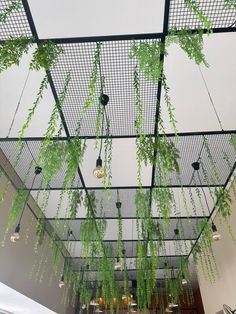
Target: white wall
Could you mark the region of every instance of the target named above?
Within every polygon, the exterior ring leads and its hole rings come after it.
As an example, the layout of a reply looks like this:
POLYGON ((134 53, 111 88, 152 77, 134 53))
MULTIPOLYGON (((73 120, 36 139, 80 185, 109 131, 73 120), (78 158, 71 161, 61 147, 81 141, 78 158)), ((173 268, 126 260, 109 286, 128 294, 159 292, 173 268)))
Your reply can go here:
MULTIPOLYGON (((66 308, 62 303, 63 293, 63 289, 58 288, 58 283, 60 278, 60 274, 52 278, 51 284, 49 284, 49 280, 51 277, 52 271, 50 259, 51 259, 51 253, 47 251, 47 256, 49 261, 46 265, 45 273, 43 281, 40 283, 34 279, 30 279, 30 273, 34 264, 37 259, 41 258, 41 254, 37 255, 34 251, 36 221, 35 218, 29 232, 28 242, 26 245, 25 231, 29 226, 31 219, 30 211, 26 207, 21 224, 21 239, 16 243, 11 243, 8 234, 4 247, 0 247, 0 281, 10 287, 59 314, 71 314, 76 311, 71 307, 66 308)), ((4 200, 0 205, 0 241, 2 241, 7 222, 8 212, 15 190, 11 185, 4 200)), ((0 193, 6 181, 6 176, 2 176, 0 183, 0 193)), ((30 204, 34 207, 35 211, 39 210, 35 202, 31 198, 30 204)), ((60 263, 62 269, 63 261, 61 257, 60 263)), ((47 238, 43 241, 48 241, 48 236, 47 238)), ((14 230, 14 227, 11 231, 11 234, 14 230)))
MULTIPOLYGON (((206 314, 214 314, 220 312, 223 304, 227 304, 234 309, 236 308, 236 244, 234 244, 229 235, 227 227, 224 223, 221 226, 217 217, 215 223, 222 236, 221 241, 215 242, 214 245, 214 253, 218 267, 219 273, 219 277, 217 281, 213 284, 209 283, 204 278, 200 271, 199 274, 199 284, 201 292, 204 309, 206 314)), ((236 202, 234 198, 233 200, 232 207, 232 215, 229 220, 235 235, 236 235, 236 202)), ((233 198, 233 194, 231 192, 232 198, 233 198)))

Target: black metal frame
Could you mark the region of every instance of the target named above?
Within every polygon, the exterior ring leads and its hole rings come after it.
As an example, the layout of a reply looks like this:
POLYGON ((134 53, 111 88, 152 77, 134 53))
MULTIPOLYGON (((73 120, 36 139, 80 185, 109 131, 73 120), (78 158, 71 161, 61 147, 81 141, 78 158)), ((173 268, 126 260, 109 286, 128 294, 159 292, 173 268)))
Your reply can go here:
MULTIPOLYGON (((95 42, 121 41, 132 40, 160 39, 163 44, 165 44, 166 36, 168 35, 169 21, 169 13, 171 2, 171 0, 166 0, 165 2, 163 26, 163 31, 159 33, 143 34, 118 35, 112 36, 79 37, 67 38, 51 38, 49 39, 57 44, 65 44, 95 42)), ((24 8, 29 24, 33 36, 37 45, 47 39, 40 39, 38 35, 30 9, 29 5, 27 0, 22 0, 24 8)), ((193 135, 222 134, 236 133, 234 129, 233 131, 198 132, 182 133, 180 135, 190 136, 193 135)), ((60 117, 67 137, 61 137, 60 140, 65 140, 69 141, 74 137, 71 137, 65 118, 62 111, 60 111, 60 117)), ((87 193, 91 190, 99 190, 104 188, 94 187, 86 187, 80 168, 78 168, 78 173, 82 186, 76 189, 82 189, 87 193)), ((225 27, 213 28, 213 32, 215 33, 236 32, 236 27, 232 27, 234 23, 229 27, 225 27)), ((50 72, 47 70, 47 74, 49 82, 55 101, 57 101, 58 97, 54 83, 50 72)), ((155 167, 153 165, 151 185, 144 187, 150 189, 150 205, 152 202, 152 191, 155 187, 155 167)), ((159 108, 157 105, 156 112, 156 120, 154 133, 148 135, 155 137, 158 135, 158 124, 159 108)), ((159 82, 157 88, 157 98, 159 104, 161 99, 162 86, 161 82, 159 82)), ((128 186, 114 187, 114 186, 110 189, 137 189, 137 186, 128 186)), ((224 185, 224 189, 229 182, 230 178, 236 167, 236 162, 224 185)), ((137 135, 125 135, 123 136, 112 136, 112 138, 135 138, 137 135)), ((25 138, 26 141, 35 141, 42 140, 42 138, 25 138)), ((0 141, 15 141, 18 139, 12 138, 5 139, 0 139, 0 141)), ((188 256, 191 254, 194 247, 201 235, 200 233, 188 256)), ((215 208, 214 207, 209 217, 205 217, 209 220, 214 213, 215 208)), ((160 59, 164 62, 165 55, 161 54, 160 59)), ((85 137, 92 140, 95 136, 89 136, 85 137)), ((135 217, 127 217, 124 219, 132 219, 135 217)), ((154 158, 157 154, 157 151, 154 152, 154 158)), ((191 185, 185 185, 182 187, 188 187, 191 185)), ((173 134, 169 134, 166 136, 173 136, 173 134)), ((206 33, 207 33, 207 30, 202 30, 206 33)), ((108 218, 112 220, 117 218, 108 218)), ((194 28, 192 32, 196 31, 194 28)), ((174 187, 180 187, 179 185, 174 187)), ((197 216, 192 218, 198 218, 197 216)), ((66 217, 65 220, 69 220, 66 217)))

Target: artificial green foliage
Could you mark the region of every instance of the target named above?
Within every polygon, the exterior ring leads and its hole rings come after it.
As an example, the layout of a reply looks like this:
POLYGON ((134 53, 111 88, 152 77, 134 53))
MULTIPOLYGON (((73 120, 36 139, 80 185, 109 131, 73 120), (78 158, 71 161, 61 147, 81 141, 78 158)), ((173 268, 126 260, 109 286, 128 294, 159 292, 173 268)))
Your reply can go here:
POLYGON ((27 38, 22 36, 18 38, 6 40, 3 44, 0 45, 0 73, 4 70, 8 69, 10 66, 15 65, 19 65, 20 61, 21 57, 22 59, 23 54, 27 53, 29 49, 32 45, 33 43, 33 39, 31 38, 27 38))
POLYGON ((236 153, 236 135, 234 134, 232 135, 231 135, 230 139, 230 143, 231 145, 235 151, 236 153))
POLYGON ((63 246, 62 242, 55 242, 53 239, 52 255, 52 266, 54 271, 56 271, 60 258, 61 251, 63 247, 63 246))
POLYGON ((167 38, 167 44, 174 43, 178 44, 183 51, 188 55, 189 59, 194 60, 196 64, 200 65, 201 64, 208 66, 205 56, 203 52, 203 31, 199 30, 193 33, 191 30, 187 29, 183 29, 179 31, 175 28, 169 31, 169 34, 167 38))
POLYGON ((77 172, 78 167, 80 166, 83 160, 84 155, 86 148, 86 141, 84 141, 79 137, 78 132, 75 138, 70 140, 65 147, 65 155, 64 157, 67 167, 64 183, 65 188, 67 189, 71 188, 77 172))
POLYGON ((167 55, 166 54, 163 43, 160 41, 153 41, 152 43, 144 42, 144 41, 139 43, 133 42, 131 49, 131 53, 129 57, 134 58, 138 61, 140 71, 143 73, 146 78, 154 83, 156 83, 161 79, 163 68, 163 62, 161 56, 163 54, 167 55))
POLYGON ((95 102, 96 86, 99 73, 100 57, 102 45, 101 43, 97 43, 96 46, 96 48, 94 58, 92 69, 92 71, 90 75, 89 88, 89 93, 84 105, 84 109, 86 112, 88 108, 93 106, 95 102))
POLYGON ((180 157, 179 154, 179 150, 175 147, 174 143, 164 136, 162 137, 158 136, 157 140, 155 144, 155 149, 157 150, 158 158, 158 162, 161 162, 161 167, 167 171, 169 173, 176 172, 178 175, 180 172, 178 161, 180 157))
POLYGON ((45 149, 50 142, 51 139, 55 133, 59 118, 60 113, 63 107, 64 102, 66 97, 68 88, 70 81, 71 78, 70 73, 67 73, 64 84, 63 89, 59 94, 58 98, 55 105, 49 120, 47 129, 41 147, 38 159, 38 163, 40 163, 41 158, 44 153, 45 149))
POLYGON ((39 44, 39 45, 35 51, 34 51, 32 59, 30 65, 30 69, 40 71, 38 70, 43 69, 47 71, 51 69, 57 62, 59 57, 63 52, 63 48, 60 46, 49 40, 48 40, 39 44))
POLYGON ((23 8, 22 3, 20 0, 16 1, 10 1, 9 5, 4 8, 0 14, 0 23, 5 23, 10 16, 14 13, 19 11, 23 8))
POLYGON ((48 187, 50 183, 53 179, 61 170, 65 157, 65 147, 67 144, 66 142, 53 140, 54 141, 50 141, 43 153, 41 162, 43 170, 43 175, 44 183, 45 187, 48 187))
POLYGON ((28 191, 26 190, 17 190, 13 199, 11 206, 9 210, 8 223, 8 228, 9 228, 16 224, 21 214, 24 209, 24 205, 25 206, 28 194, 28 191))
POLYGON ((236 9, 236 4, 235 0, 224 0, 224 2, 225 6, 229 9, 236 9))
POLYGON ((135 129, 138 136, 136 139, 136 150, 137 168, 137 172, 138 182, 139 186, 142 186, 141 177, 141 165, 142 161, 146 161, 146 154, 144 149, 143 151, 143 145, 145 141, 145 136, 143 130, 143 106, 141 98, 140 89, 140 82, 139 75, 137 69, 135 69, 134 74, 134 82, 133 82, 135 93, 136 116, 135 123, 135 129))
POLYGON ((212 31, 212 25, 209 19, 199 7, 199 6, 196 1, 197 0, 184 0, 185 4, 188 8, 190 11, 194 12, 196 16, 197 16, 199 20, 202 24, 205 29, 207 29, 209 33, 212 31))
POLYGON ((105 153, 104 160, 104 170, 105 168, 103 180, 103 185, 106 191, 109 191, 110 186, 111 188, 112 170, 111 166, 112 162, 112 139, 109 132, 109 126, 108 126, 104 143, 105 149, 104 148, 105 153))
POLYGON ((37 220, 36 231, 36 241, 35 250, 37 251, 39 246, 41 246, 44 240, 45 235, 45 231, 46 223, 45 219, 39 219, 37 220))
POLYGON ((226 218, 230 216, 232 212, 232 201, 230 196, 229 191, 223 188, 221 188, 215 190, 216 199, 216 203, 215 208, 217 212, 218 213, 224 218, 226 218))
POLYGON ((174 113, 174 108, 171 102, 171 99, 169 93, 170 90, 167 84, 167 81, 165 76, 163 73, 162 78, 162 83, 164 94, 164 98, 168 113, 169 118, 169 122, 170 122, 174 132, 177 137, 178 130, 177 129, 177 122, 174 113))
POLYGON ((172 198, 172 194, 169 188, 165 187, 163 188, 157 188, 153 190, 153 198, 156 203, 157 207, 157 209, 160 213, 164 223, 168 224, 169 223, 169 219, 171 215, 172 204, 174 201, 172 198))
POLYGON ((21 129, 19 136, 19 143, 21 146, 21 141, 24 136, 25 132, 25 131, 28 127, 40 102, 43 98, 43 94, 47 88, 48 86, 48 79, 47 74, 43 79, 40 84, 39 90, 37 94, 36 100, 33 103, 32 109, 31 107, 29 110, 29 112, 25 122, 24 123, 21 129))
POLYGON ((83 194, 82 190, 76 190, 72 192, 70 196, 70 213, 69 217, 72 219, 76 219, 77 214, 78 206, 81 206, 83 203, 83 194))

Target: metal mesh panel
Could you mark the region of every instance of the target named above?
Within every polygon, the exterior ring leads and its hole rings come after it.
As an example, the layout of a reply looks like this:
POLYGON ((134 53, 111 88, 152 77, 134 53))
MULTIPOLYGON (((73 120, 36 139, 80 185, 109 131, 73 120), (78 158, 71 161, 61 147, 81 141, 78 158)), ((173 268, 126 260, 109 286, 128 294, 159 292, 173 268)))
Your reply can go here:
MULTIPOLYGON (((96 47, 96 43, 82 43, 80 44, 70 44, 62 45, 65 53, 61 55, 58 63, 52 71, 52 76, 57 93, 62 91, 67 71, 71 71, 71 79, 63 109, 64 116, 71 135, 75 134, 76 127, 79 119, 81 123, 81 136, 96 136, 96 119, 100 89, 100 82, 99 78, 97 84, 96 101, 94 107, 88 109, 85 115, 82 114, 85 101, 88 96, 88 90, 90 78, 94 57, 96 47)), ((101 52, 101 67, 102 75, 105 79, 105 84, 104 93, 108 95, 110 99, 109 103, 106 107, 111 126, 110 131, 113 136, 124 136, 135 135, 135 99, 133 83, 133 74, 137 62, 129 57, 131 50, 132 41, 112 41, 112 42, 103 42, 101 52)), ((149 82, 140 74, 140 87, 144 109, 144 120, 143 129, 146 134, 154 134, 154 127, 156 108, 157 86, 149 82)))
MULTIPOLYGON (((41 145, 41 141, 23 141, 24 145, 22 153, 19 161, 16 167, 15 166, 19 150, 17 146, 17 141, 4 141, 0 143, 0 147, 7 158, 14 168, 17 173, 28 189, 30 188, 34 177, 34 168, 36 164, 40 150, 41 145), (25 181, 25 179, 28 171, 30 167, 29 175, 25 181)), ((60 171, 52 180, 50 184, 51 188, 56 186, 62 188, 66 172, 66 165, 64 164, 60 171)), ((33 189, 37 189, 41 188, 41 184, 43 173, 36 177, 33 189)), ((78 175, 76 174, 75 182, 75 186, 81 186, 81 184, 78 175)))
MULTIPOLYGON (((28 37, 32 37, 32 35, 28 21, 23 6, 22 7, 19 11, 13 12, 11 14, 6 21, 7 22, 0 23, 0 40, 5 40, 11 38, 17 38, 21 36, 28 37)), ((0 3, 0 13, 4 11, 9 5, 12 1, 8 0, 1 0, 0 3)))
MULTIPOLYGON (((224 0, 205 0, 203 1, 196 1, 199 6, 200 10, 202 10, 204 14, 208 17, 212 24, 212 28, 224 28, 231 27, 235 23, 236 19, 236 11, 233 9, 226 8, 225 3, 224 5, 224 0)), ((183 0, 170 0, 169 24, 169 29, 175 27, 178 29, 186 28, 191 29, 198 29, 203 27, 197 16, 192 12, 188 9, 183 0)))
MULTIPOLYGON (((215 164, 217 170, 219 175, 219 180, 215 179, 213 168, 210 160, 208 157, 207 151, 204 145, 201 155, 201 161, 205 167, 207 175, 209 180, 209 185, 216 185, 214 184, 224 185, 227 179, 230 172, 230 168, 225 159, 225 152, 227 155, 232 168, 236 160, 235 152, 233 148, 230 144, 230 134, 212 134, 204 137, 207 139, 211 153, 213 157, 215 164)), ((179 162, 181 179, 183 184, 195 185, 191 179, 192 179, 193 172, 192 163, 198 160, 200 152, 202 148, 204 138, 201 135, 197 136, 184 136, 179 138, 179 142, 175 137, 168 138, 173 142, 180 153, 180 157, 179 162)), ((174 172, 169 179, 169 184, 174 186, 180 184, 179 179, 174 172)), ((158 172, 158 166, 156 169, 156 186, 160 185, 160 175, 158 172)), ((204 177, 202 169, 200 167, 200 175, 203 184, 208 185, 208 182, 204 182, 204 177)))

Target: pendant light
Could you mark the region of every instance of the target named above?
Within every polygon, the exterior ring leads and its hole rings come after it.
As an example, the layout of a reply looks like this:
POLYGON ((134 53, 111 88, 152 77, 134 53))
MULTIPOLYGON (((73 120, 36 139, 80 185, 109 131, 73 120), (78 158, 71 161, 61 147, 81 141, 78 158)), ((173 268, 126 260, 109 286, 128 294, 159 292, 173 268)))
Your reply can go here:
POLYGON ((10 240, 13 244, 14 243, 20 240, 20 234, 21 222, 26 205, 30 194, 32 189, 37 175, 41 173, 42 172, 42 168, 38 166, 36 166, 35 169, 35 175, 33 180, 32 183, 31 187, 25 200, 22 210, 19 220, 19 221, 16 227, 14 233, 10 236, 10 240))
POLYGON ((183 284, 181 285, 186 285, 188 283, 185 277, 183 275, 182 279, 181 283, 183 284))
MULTIPOLYGON (((93 174, 95 177, 95 178, 99 179, 103 178, 105 174, 105 170, 104 170, 101 157, 103 141, 104 125, 104 118, 106 114, 106 110, 105 108, 109 101, 109 97, 107 95, 103 94, 102 93, 99 100, 103 107, 102 123, 101 132, 101 137, 99 153, 98 157, 96 161, 96 166, 94 170, 93 169, 93 174)), ((107 121, 106 121, 107 123, 109 122, 107 121)))
POLYGON ((59 288, 63 288, 65 284, 64 279, 64 275, 62 275, 60 280, 59 283, 59 288))
POLYGON ((206 204, 209 214, 209 219, 211 219, 212 223, 212 237, 213 241, 219 241, 221 239, 221 235, 218 231, 217 228, 212 219, 212 212, 211 214, 207 199, 204 189, 203 190, 201 179, 199 174, 200 164, 198 161, 193 163, 192 162, 192 166, 197 173, 199 181, 199 182, 201 185, 201 189, 203 193, 206 204))
POLYGON ((216 226, 212 221, 212 239, 215 241, 217 241, 221 240, 221 235, 218 231, 216 226))

